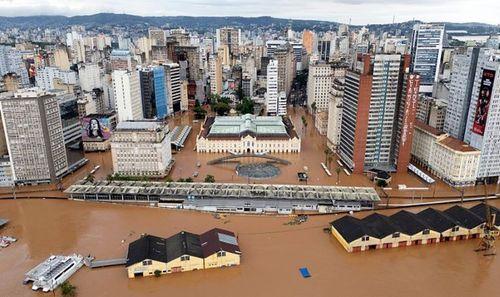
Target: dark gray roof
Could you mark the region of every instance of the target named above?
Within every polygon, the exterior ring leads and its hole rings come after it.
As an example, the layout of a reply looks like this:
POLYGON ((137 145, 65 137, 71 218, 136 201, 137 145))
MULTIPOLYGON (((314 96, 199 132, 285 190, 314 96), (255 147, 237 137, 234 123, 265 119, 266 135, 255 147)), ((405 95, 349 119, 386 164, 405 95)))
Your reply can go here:
POLYGON ((167 261, 168 262, 177 258, 183 255, 188 255, 203 258, 203 254, 200 240, 200 236, 189 232, 183 231, 166 239, 167 261))
POLYGON ((241 253, 238 244, 236 236, 233 232, 217 228, 215 228, 200 235, 201 244, 204 257, 210 256, 219 251, 224 251, 239 254, 241 253))
POLYGON ((418 233, 431 228, 426 222, 417 217, 417 215, 411 212, 404 210, 402 210, 389 217, 393 222, 398 225, 401 230, 401 232, 410 235, 414 235, 418 233))
MULTIPOLYGON (((472 212, 484 220, 485 220, 486 212, 486 204, 484 203, 480 203, 469 209, 472 212)), ((489 205, 491 214, 492 213, 496 213, 495 225, 500 225, 500 210, 497 208, 493 206, 489 205)))
POLYGON ((444 211, 445 215, 446 214, 457 221, 464 227, 470 229, 474 228, 484 223, 484 219, 480 217, 468 209, 462 207, 458 205, 456 205, 444 211))
POLYGON ((348 215, 345 216, 330 223, 340 234, 345 240, 349 243, 362 237, 366 235, 377 238, 378 234, 364 223, 363 221, 348 215))
POLYGON ((383 238, 389 235, 393 234, 397 232, 402 232, 400 228, 396 225, 387 217, 378 213, 374 213, 361 220, 367 227, 375 232, 377 236, 374 236, 378 238, 383 238))
POLYGON ((456 226, 461 226, 459 222, 452 218, 447 215, 441 211, 432 208, 428 208, 416 214, 418 215, 416 216, 425 222, 435 231, 439 232, 443 232, 447 230, 456 226))
POLYGON ((128 267, 134 264, 141 262, 146 259, 149 259, 162 262, 166 262, 167 255, 166 243, 166 239, 151 235, 146 235, 133 242, 129 245, 126 266, 128 267))

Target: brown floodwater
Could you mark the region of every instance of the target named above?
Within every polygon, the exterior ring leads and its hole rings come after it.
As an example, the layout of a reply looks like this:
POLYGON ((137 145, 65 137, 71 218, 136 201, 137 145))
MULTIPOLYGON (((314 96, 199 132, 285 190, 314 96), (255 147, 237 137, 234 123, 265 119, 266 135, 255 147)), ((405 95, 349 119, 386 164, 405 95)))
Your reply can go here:
MULTIPOLYGON (((125 257, 128 244, 143 232, 166 237, 182 230, 201 232, 214 227, 226 228, 237 233, 243 254, 241 266, 228 268, 181 273, 155 278, 128 279, 124 267, 103 268, 91 270, 84 266, 70 280, 77 288, 79 296, 313 296, 498 296, 500 275, 500 254, 495 257, 485 257, 474 252, 477 242, 473 240, 399 249, 380 250, 354 254, 347 253, 331 235, 324 233, 323 229, 335 216, 331 215, 310 217, 306 223, 294 226, 284 225, 290 218, 284 217, 248 216, 230 215, 224 220, 215 218, 209 214, 134 206, 60 200, 0 200, 0 216, 11 221, 0 233, 17 237, 19 241, 5 249, 0 249, 0 297, 53 295, 33 292, 30 287, 22 285, 24 273, 52 254, 67 254, 75 252, 85 255, 90 253, 99 259, 125 257), (307 267, 312 274, 311 278, 303 279, 297 270, 301 267, 307 267)), ((500 206, 500 202, 494 201, 495 206, 500 206)))

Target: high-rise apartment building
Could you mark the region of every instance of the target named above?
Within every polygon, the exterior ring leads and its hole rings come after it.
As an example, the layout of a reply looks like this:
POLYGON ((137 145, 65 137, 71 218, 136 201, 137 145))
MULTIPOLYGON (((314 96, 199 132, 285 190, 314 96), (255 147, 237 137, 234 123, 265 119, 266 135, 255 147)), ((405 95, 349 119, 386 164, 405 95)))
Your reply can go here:
POLYGON ((0 45, 0 77, 1 77, 8 73, 16 73, 17 77, 21 79, 19 81, 21 87, 27 87, 30 85, 28 73, 26 66, 23 60, 20 52, 9 46, 0 45))
POLYGON ((442 53, 445 28, 443 24, 416 24, 413 29, 411 43, 411 49, 412 63, 411 68, 412 72, 420 74, 421 79, 420 92, 423 93, 432 93, 433 85, 438 79, 439 69, 442 53))
POLYGON ((324 61, 318 61, 313 64, 309 65, 309 70, 307 84, 307 106, 311 110, 314 102, 317 111, 324 111, 328 109, 331 88, 333 84, 334 74, 334 68, 331 64, 324 61))
POLYGON ((117 49, 116 49, 111 52, 110 58, 111 66, 112 70, 123 70, 132 71, 135 67, 135 61, 133 61, 129 50, 117 49))
POLYGON ((285 46, 277 48, 274 52, 273 57, 278 63, 278 92, 284 92, 288 96, 290 93, 291 88, 296 72, 296 66, 293 48, 290 44, 286 44, 285 46))
POLYGON ((209 56, 209 65, 210 87, 210 93, 220 95, 222 92, 222 64, 221 59, 218 54, 214 54, 209 56))
POLYGON ((238 56, 240 52, 239 47, 241 44, 241 30, 239 29, 229 27, 225 27, 216 30, 217 48, 224 45, 228 46, 230 53, 230 55, 234 57, 238 56))
POLYGON ((148 30, 150 42, 151 46, 165 46, 166 44, 166 35, 164 30, 160 29, 155 29, 151 28, 148 30))
POLYGON ((314 32, 309 30, 305 29, 302 34, 302 42, 303 46, 309 56, 310 55, 314 52, 314 40, 315 36, 314 32))
POLYGON ((268 115, 276 115, 278 111, 278 60, 270 60, 267 66, 267 79, 266 102, 266 109, 268 115))
POLYGON ((346 66, 342 64, 343 74, 342 72, 338 75, 334 75, 332 86, 329 92, 327 128, 327 145, 332 151, 336 152, 340 143, 341 128, 342 122, 342 104, 344 93, 346 66))
POLYGON ((347 71, 342 106, 342 128, 338 153, 344 164, 354 172, 359 173, 375 168, 390 171, 406 171, 410 156, 413 127, 417 105, 419 82, 419 76, 408 73, 410 61, 409 56, 377 54, 373 58, 369 55, 362 55, 358 56, 357 68, 347 71))
POLYGON ((68 161, 65 148, 65 142, 60 111, 57 98, 37 88, 21 90, 10 97, 5 97, 0 100, 0 106, 9 154, 11 161, 14 180, 16 184, 32 184, 48 182, 55 182, 68 171, 68 161))
POLYGON ((137 71, 131 72, 123 70, 115 70, 112 74, 114 97, 119 121, 139 120, 143 119, 142 103, 140 89, 139 76, 137 71))

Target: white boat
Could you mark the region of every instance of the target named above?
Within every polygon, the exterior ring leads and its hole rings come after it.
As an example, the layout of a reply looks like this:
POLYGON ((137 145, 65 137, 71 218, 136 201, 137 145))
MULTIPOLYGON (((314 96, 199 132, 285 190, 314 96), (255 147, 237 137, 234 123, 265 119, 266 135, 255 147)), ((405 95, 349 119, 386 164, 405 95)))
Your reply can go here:
POLYGON ((36 291, 41 288, 45 292, 52 291, 65 281, 79 269, 83 266, 84 261, 81 255, 74 254, 69 256, 53 255, 26 273, 26 277, 23 283, 25 284, 33 282, 32 289, 36 291))

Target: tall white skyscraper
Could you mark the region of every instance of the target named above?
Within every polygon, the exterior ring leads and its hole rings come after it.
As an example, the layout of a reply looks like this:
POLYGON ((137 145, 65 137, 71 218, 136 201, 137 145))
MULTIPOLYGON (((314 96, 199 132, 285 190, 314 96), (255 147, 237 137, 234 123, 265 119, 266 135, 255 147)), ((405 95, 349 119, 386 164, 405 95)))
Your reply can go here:
POLYGON ((266 107, 268 115, 277 115, 278 111, 278 60, 270 60, 267 69, 267 82, 266 103, 266 107))
POLYGON ((419 73, 421 78, 420 87, 420 93, 432 93, 433 85, 438 79, 439 68, 442 52, 445 28, 443 24, 416 24, 413 29, 411 44, 412 68, 412 72, 419 73))
POLYGON ((116 109, 118 113, 118 120, 121 122, 131 120, 139 120, 143 119, 142 103, 140 91, 140 86, 138 73, 137 71, 131 72, 123 70, 115 70, 112 75, 114 95, 116 105, 116 109))
POLYGON ((96 64, 80 64, 79 67, 78 73, 81 89, 84 91, 91 92, 95 88, 102 88, 102 84, 100 70, 99 66, 96 64))

